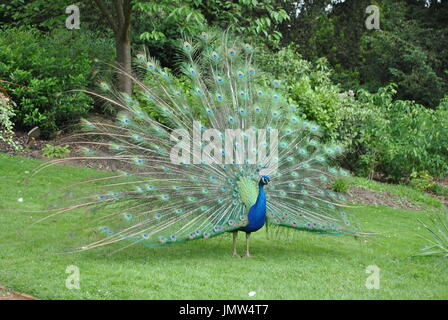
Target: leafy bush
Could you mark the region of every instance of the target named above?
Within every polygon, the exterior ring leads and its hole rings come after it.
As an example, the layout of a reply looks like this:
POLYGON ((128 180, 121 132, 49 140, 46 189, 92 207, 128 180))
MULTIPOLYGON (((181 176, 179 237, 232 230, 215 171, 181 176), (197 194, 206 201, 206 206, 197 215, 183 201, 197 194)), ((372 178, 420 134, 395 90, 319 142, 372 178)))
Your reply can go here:
POLYGON ((377 108, 373 108, 366 104, 348 95, 338 112, 340 117, 335 135, 338 142, 344 146, 345 154, 341 164, 357 174, 358 175, 371 177, 376 169, 378 151, 375 144, 382 138, 381 133, 377 129, 385 125, 385 121, 377 108))
POLYGON ((14 142, 12 138, 13 132, 13 124, 11 119, 14 115, 14 109, 15 103, 9 98, 4 94, 0 91, 0 140, 1 140, 12 146, 16 149, 20 147, 14 142))
POLYGON ((436 183, 435 183, 431 186, 430 190, 437 195, 441 196, 448 197, 448 187, 446 187, 436 183))
POLYGON ((425 191, 432 189, 435 184, 434 181, 433 177, 426 171, 421 171, 419 172, 413 172, 410 176, 410 185, 420 190, 425 191))
POLYGON ((303 60, 296 46, 290 45, 275 53, 263 48, 258 55, 258 64, 266 73, 266 77, 281 79, 291 102, 298 105, 306 118, 315 121, 324 128, 324 140, 335 140, 345 147, 346 152, 339 160, 341 165, 353 171, 358 175, 372 177, 377 173, 388 179, 397 182, 410 176, 412 172, 427 171, 432 176, 442 176, 448 173, 448 97, 444 99, 436 110, 428 109, 412 101, 404 100, 394 100, 397 85, 393 84, 380 88, 375 94, 364 90, 342 92, 340 88, 331 81, 333 71, 329 68, 325 60, 321 59, 313 63, 303 60))
POLYGON ((380 89, 374 95, 360 89, 357 94, 357 99, 347 100, 348 104, 340 109, 340 121, 336 131, 339 142, 345 145, 347 152, 344 163, 358 174, 372 176, 374 172, 382 173, 385 178, 389 178, 397 182, 401 179, 409 177, 412 172, 425 171, 434 176, 442 176, 448 174, 448 147, 446 143, 448 128, 448 122, 445 118, 448 114, 445 104, 440 106, 436 111, 426 108, 411 101, 393 100, 393 96, 396 92, 394 84, 380 89))
POLYGON ((344 193, 348 192, 349 188, 350 188, 349 184, 347 180, 342 178, 338 178, 333 182, 332 187, 331 187, 333 191, 340 193, 344 193))
POLYGON ((326 59, 319 59, 314 64, 302 59, 297 46, 290 44, 289 46, 275 53, 269 50, 263 50, 257 55, 259 66, 271 76, 277 79, 281 79, 286 90, 288 98, 299 107, 307 119, 314 121, 324 128, 324 139, 330 140, 336 137, 336 130, 339 120, 339 110, 344 102, 344 97, 341 95, 340 88, 332 82, 330 78, 332 71, 329 67, 326 59))
POLYGON ((400 1, 389 1, 383 5, 385 18, 382 22, 381 32, 368 32, 363 35, 360 44, 360 57, 363 62, 359 69, 363 81, 367 89, 374 90, 389 82, 397 83, 398 90, 396 98, 403 100, 413 100, 428 107, 433 108, 437 105, 446 92, 448 86, 445 70, 444 62, 446 54, 434 54, 440 51, 439 46, 447 30, 437 30, 437 22, 433 22, 432 26, 426 22, 425 16, 429 11, 417 13, 412 9, 412 13, 406 12, 411 7, 400 1), (418 22, 418 20, 425 21, 424 23, 418 22))
POLYGON ((55 146, 48 144, 47 144, 43 147, 42 152, 42 154, 46 157, 51 159, 54 158, 63 158, 67 156, 70 152, 70 149, 68 145, 62 146, 55 146))
POLYGON ((5 29, 0 34, 0 78, 16 82, 31 88, 31 90, 12 86, 7 89, 12 98, 17 104, 15 115, 13 119, 16 125, 23 128, 40 127, 44 137, 68 124, 73 123, 86 114, 92 108, 93 100, 89 95, 81 92, 69 92, 75 89, 83 89, 93 85, 93 59, 97 58, 104 61, 112 61, 113 48, 111 42, 98 40, 93 34, 79 33, 75 34, 67 30, 56 30, 48 34, 43 33, 36 30, 14 29, 5 29))

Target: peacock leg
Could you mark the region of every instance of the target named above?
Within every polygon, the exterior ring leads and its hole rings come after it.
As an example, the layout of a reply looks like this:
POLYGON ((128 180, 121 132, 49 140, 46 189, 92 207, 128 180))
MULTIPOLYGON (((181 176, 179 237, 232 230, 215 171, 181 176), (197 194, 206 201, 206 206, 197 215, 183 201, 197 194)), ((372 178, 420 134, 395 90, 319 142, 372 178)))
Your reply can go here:
POLYGON ((246 251, 245 255, 246 257, 250 257, 249 250, 249 246, 250 232, 249 232, 247 233, 246 234, 246 251))
POLYGON ((238 256, 236 247, 236 243, 238 231, 233 231, 233 251, 232 256, 238 256))

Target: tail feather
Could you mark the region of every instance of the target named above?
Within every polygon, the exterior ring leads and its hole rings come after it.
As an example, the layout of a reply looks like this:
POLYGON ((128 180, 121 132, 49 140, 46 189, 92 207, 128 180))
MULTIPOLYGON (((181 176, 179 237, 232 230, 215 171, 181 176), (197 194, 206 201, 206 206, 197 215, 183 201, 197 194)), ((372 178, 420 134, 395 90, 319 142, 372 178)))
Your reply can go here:
MULTIPOLYGON (((321 130, 317 124, 304 120, 299 107, 291 104, 282 94, 282 85, 279 80, 271 79, 271 86, 266 86, 251 58, 256 49, 227 34, 204 33, 196 43, 191 40, 181 42, 180 51, 183 56, 179 69, 188 80, 181 82, 152 58, 144 54, 137 55, 136 61, 145 80, 130 75, 136 88, 134 97, 121 93, 105 83, 100 84, 104 94, 92 93, 121 108, 115 124, 82 120, 82 130, 63 142, 83 147, 83 156, 52 162, 58 164, 73 160, 110 161, 123 168, 123 172, 84 181, 73 187, 79 194, 62 197, 52 216, 70 211, 87 210, 92 217, 91 224, 99 223, 93 234, 97 239, 79 247, 80 251, 128 240, 149 246, 156 246, 201 238, 211 238, 247 225, 248 204, 253 197, 252 193, 244 194, 242 199, 237 187, 244 181, 257 181, 260 173, 271 176, 271 185, 267 192, 267 218, 273 224, 302 230, 335 233, 357 233, 357 228, 351 225, 344 210, 343 197, 325 189, 335 175, 347 176, 347 172, 331 167, 332 159, 342 153, 340 146, 320 144, 321 130), (232 163, 216 163, 203 155, 212 141, 206 129, 212 129, 222 148, 215 155, 227 160, 229 149, 224 148, 229 128, 240 134, 231 142, 230 152, 237 155, 232 163), (176 162, 172 160, 173 150, 184 142, 181 132, 190 134, 187 156, 176 162), (247 159, 238 159, 241 154, 247 154, 247 159), (201 139, 194 139, 195 131, 201 139)), ((46 168, 50 163, 36 171, 46 168)))

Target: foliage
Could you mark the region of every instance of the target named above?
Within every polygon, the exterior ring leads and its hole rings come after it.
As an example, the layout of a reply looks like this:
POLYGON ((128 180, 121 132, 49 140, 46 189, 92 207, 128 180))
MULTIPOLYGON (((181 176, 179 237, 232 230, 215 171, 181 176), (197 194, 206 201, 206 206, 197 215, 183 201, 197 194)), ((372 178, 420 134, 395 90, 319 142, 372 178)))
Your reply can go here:
POLYGON ((14 120, 16 125, 20 127, 30 128, 37 125, 41 128, 44 137, 65 125, 76 122, 81 116, 85 116, 92 107, 93 99, 89 96, 81 92, 69 92, 75 89, 83 89, 94 84, 94 58, 109 62, 112 51, 109 41, 96 40, 92 33, 79 33, 76 37, 68 30, 56 30, 47 35, 32 29, 6 29, 0 35, 0 77, 24 85, 32 89, 5 85, 12 99, 17 103, 14 120))
POLYGON ((234 25, 235 32, 246 37, 251 36, 256 36, 273 45, 277 44, 283 35, 276 29, 277 25, 290 19, 281 4, 286 1, 264 0, 248 0, 226 1, 215 0, 205 1, 191 0, 197 8, 203 12, 207 19, 210 25, 217 26, 224 29, 230 25, 234 25))
POLYGON ((448 257, 448 211, 443 215, 438 215, 434 217, 430 217, 426 223, 420 220, 422 225, 428 232, 431 238, 420 236, 427 241, 428 245, 421 249, 422 253, 417 254, 421 256, 436 255, 443 255, 443 257, 448 257))
POLYGON ((447 88, 447 82, 439 75, 434 70, 431 53, 426 50, 415 41, 409 39, 408 35, 417 35, 420 37, 426 37, 425 33, 429 33, 432 31, 419 32, 416 25, 410 23, 399 27, 390 32, 386 31, 376 33, 365 37, 361 45, 364 60, 370 62, 362 68, 362 77, 366 87, 374 90, 386 82, 395 82, 398 86, 398 90, 397 99, 405 99, 414 100, 421 104, 432 107, 436 106, 447 88), (398 35, 396 29, 401 30, 398 35))
POLYGON ((332 190, 339 193, 345 193, 349 191, 350 186, 347 180, 343 178, 337 178, 333 183, 331 187, 332 190))
POLYGON ((448 187, 435 183, 431 186, 430 191, 431 191, 437 195, 440 196, 448 197, 448 187))
POLYGON ((305 77, 295 83, 292 87, 290 92, 290 96, 303 111, 307 118, 316 122, 326 129, 326 134, 331 138, 335 138, 334 131, 338 124, 339 120, 339 116, 338 111, 341 107, 341 102, 339 90, 330 80, 327 70, 318 67, 318 69, 313 72, 307 77, 305 77))
POLYGON ((18 149, 19 147, 12 138, 13 134, 13 128, 14 124, 12 123, 11 119, 15 114, 13 108, 15 107, 15 103, 6 96, 0 91, 0 139, 13 147, 13 148, 18 149))
POLYGON ((305 117, 315 121, 324 128, 324 137, 328 140, 336 140, 345 146, 346 154, 340 161, 343 166, 355 171, 359 175, 372 177, 376 171, 386 178, 391 179, 396 182, 409 177, 411 173, 424 170, 434 176, 448 175, 448 149, 444 141, 448 141, 448 98, 443 100, 439 108, 431 110, 411 101, 393 100, 397 92, 395 83, 379 89, 376 93, 372 94, 365 90, 342 92, 340 88, 331 81, 332 71, 323 59, 311 63, 303 59, 299 53, 297 46, 291 45, 274 53, 265 47, 260 47, 255 55, 256 62, 264 72, 260 79, 268 82, 274 79, 280 79, 290 101, 298 106, 305 117))
POLYGON ((293 42, 298 44, 305 59, 312 61, 325 56, 336 71, 332 76, 345 90, 352 89, 357 90, 362 88, 374 92, 392 82, 398 85, 395 99, 413 100, 428 107, 435 108, 448 89, 448 57, 446 44, 448 35, 445 19, 448 14, 448 1, 428 1, 384 0, 380 1, 360 0, 335 1, 331 0, 304 0, 283 5, 291 19, 280 26, 284 45, 293 42), (377 5, 380 10, 380 30, 368 30, 365 26, 365 10, 368 5, 377 5))
POLYGON ((185 35, 200 34, 207 25, 207 21, 201 12, 192 6, 192 1, 177 1, 162 0, 155 2, 139 2, 134 5, 133 26, 135 31, 133 37, 133 46, 136 50, 140 51, 142 47, 147 47, 149 52, 166 67, 174 68, 176 59, 175 41, 185 35))
POLYGON ((422 171, 416 172, 415 171, 411 173, 410 178, 410 182, 409 180, 410 185, 420 190, 425 191, 432 189, 435 185, 433 177, 426 171, 422 171))
MULTIPOLYGON (((258 47, 255 56, 258 67, 263 70, 262 81, 280 79, 291 103, 298 105, 303 116, 318 123, 324 130, 324 140, 335 140, 345 146, 345 156, 339 159, 342 165, 363 176, 373 177, 374 173, 397 182, 409 178, 412 173, 426 171, 434 177, 448 174, 448 97, 442 98, 447 91, 448 75, 448 55, 446 45, 447 29, 444 19, 448 13, 448 2, 432 2, 426 7, 422 1, 308 0, 297 2, 269 0, 204 1, 194 0, 169 0, 143 1, 137 0, 132 2, 133 52, 143 48, 176 74, 175 80, 181 87, 188 84, 177 72, 175 42, 180 37, 198 34, 212 26, 225 29, 232 25, 232 32, 243 34, 245 39, 258 47), (379 5, 381 14, 381 30, 367 30, 364 25, 366 16, 363 12, 368 4, 379 5)), ((82 12, 81 30, 69 33, 61 30, 49 31, 64 26, 65 10, 70 1, 12 0, 0 5, 0 48, 0 79, 11 80, 33 88, 28 91, 18 87, 6 87, 17 105, 13 119, 17 127, 30 128, 39 124, 45 136, 85 115, 92 107, 93 99, 82 93, 73 93, 68 90, 91 87, 94 81, 92 57, 107 62, 113 61, 113 36, 95 4, 91 2, 77 2, 82 12), (33 26, 48 33, 5 27, 33 26), (100 30, 93 34, 84 30, 100 30)), ((151 105, 144 104, 143 108, 160 121, 160 116, 151 105)))
MULTIPOLYGON (((212 0, 207 2, 196 0, 181 1, 177 0, 173 1, 162 0, 157 2, 139 2, 134 6, 137 10, 148 13, 151 17, 163 23, 173 24, 177 25, 181 33, 189 34, 193 31, 197 30, 197 26, 201 26, 207 24, 224 29, 230 25, 234 25, 234 30, 237 34, 260 36, 269 42, 277 44, 281 37, 281 33, 274 29, 276 25, 290 19, 286 12, 276 1, 270 0, 262 0, 256 1, 250 0, 224 1, 212 0)), ((157 24, 153 23, 153 28, 158 28, 157 24)), ((155 30, 150 34, 154 35, 155 30)))
POLYGON ((50 1, 42 0, 35 0, 31 1, 27 0, 10 0, 5 3, 0 4, 0 26, 4 25, 9 27, 13 26, 18 27, 22 25, 33 25, 42 28, 55 28, 64 26, 65 16, 64 15, 66 7, 73 3, 72 1, 68 0, 50 1))
POLYGON ((310 75, 313 68, 312 63, 303 59, 301 53, 300 55, 298 45, 290 44, 287 46, 277 51, 273 52, 266 47, 259 47, 255 53, 254 56, 258 65, 271 76, 281 79, 289 90, 295 82, 310 75))
POLYGON ((68 16, 65 10, 68 6, 74 4, 79 7, 81 16, 81 29, 94 31, 101 34, 110 35, 107 31, 107 27, 93 1, 84 1, 62 0, 53 1, 43 0, 9 0, 0 4, 0 28, 23 27, 23 26, 32 27, 42 31, 50 31, 56 29, 60 29, 65 27, 65 22, 68 16))
POLYGON ((448 174, 448 151, 446 143, 448 122, 440 116, 446 116, 446 109, 443 105, 435 111, 428 109, 411 101, 393 100, 393 96, 396 92, 393 85, 381 89, 375 94, 371 94, 364 90, 358 90, 357 99, 353 99, 349 104, 340 110, 341 120, 337 129, 338 140, 346 146, 347 152, 345 162, 351 169, 364 176, 372 176, 374 172, 380 172, 386 177, 398 182, 401 178, 409 177, 412 172, 426 170, 430 175, 439 176, 448 174))
POLYGON ((266 81, 272 81, 272 77, 276 79, 280 79, 292 103, 296 104, 303 113, 306 118, 316 122, 325 129, 324 136, 327 140, 335 138, 335 128, 337 127, 339 119, 339 110, 342 106, 343 102, 341 96, 339 87, 330 80, 331 71, 325 59, 320 59, 314 63, 304 60, 298 52, 299 48, 295 45, 292 44, 274 53, 267 49, 261 49, 257 54, 256 58, 260 68, 267 72, 267 77, 266 81))
POLYGON ((50 144, 46 144, 43 148, 42 150, 42 154, 46 157, 51 159, 56 158, 63 158, 67 156, 70 152, 70 149, 68 145, 60 146, 54 146, 50 144))
POLYGON ((221 29, 231 28, 232 32, 241 35, 253 44, 277 46, 282 35, 276 28, 279 24, 289 19, 282 6, 273 0, 243 0, 231 1, 169 0, 153 1, 137 1, 134 6, 135 11, 133 16, 135 33, 133 37, 134 48, 140 49, 142 45, 147 46, 151 55, 158 59, 164 66, 175 69, 176 53, 177 49, 175 43, 180 37, 196 35, 211 27, 221 29))
POLYGON ((153 40, 158 41, 169 38, 172 34, 168 34, 166 33, 175 28, 178 34, 194 34, 205 25, 208 24, 203 14, 191 5, 194 5, 194 1, 181 1, 177 0, 173 1, 167 1, 163 0, 158 2, 137 2, 134 7, 139 14, 138 19, 139 27, 147 31, 140 33, 139 37, 143 40, 153 40), (155 20, 162 23, 155 23, 155 20), (152 20, 149 24, 148 20, 152 20), (151 27, 147 29, 144 27, 151 27))
POLYGON ((359 175, 373 177, 375 171, 396 182, 408 177, 412 172, 426 170, 432 175, 437 176, 448 174, 448 149, 444 141, 448 141, 447 100, 442 100, 440 107, 435 110, 427 109, 413 101, 393 100, 397 93, 397 86, 393 84, 380 88, 374 95, 364 90, 342 92, 340 88, 331 81, 332 71, 323 58, 313 63, 303 60, 296 46, 290 45, 275 53, 262 48, 259 53, 258 63, 265 72, 267 80, 274 78, 281 79, 291 101, 299 106, 305 117, 315 121, 325 129, 324 135, 327 140, 333 139, 345 146, 346 154, 340 160, 342 165, 354 171, 359 175))

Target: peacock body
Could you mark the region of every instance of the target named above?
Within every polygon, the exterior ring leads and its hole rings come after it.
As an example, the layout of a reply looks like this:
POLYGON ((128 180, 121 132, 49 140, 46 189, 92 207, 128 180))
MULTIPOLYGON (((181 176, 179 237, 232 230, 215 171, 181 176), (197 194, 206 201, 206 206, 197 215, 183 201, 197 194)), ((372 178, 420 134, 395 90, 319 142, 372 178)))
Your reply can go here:
MULTIPOLYGON (((154 247, 190 240, 212 238, 232 231, 234 236, 234 254, 236 254, 236 235, 238 231, 246 232, 247 236, 263 227, 265 223, 300 230, 335 234, 356 232, 357 228, 352 226, 344 209, 344 197, 325 188, 335 175, 347 176, 347 172, 330 166, 332 159, 343 151, 336 145, 324 145, 319 142, 320 128, 314 123, 304 120, 298 107, 289 103, 283 95, 280 81, 267 78, 253 63, 254 48, 227 34, 203 33, 195 42, 182 40, 180 50, 183 57, 179 68, 185 77, 182 83, 152 58, 144 54, 138 54, 136 61, 141 68, 137 76, 131 76, 136 87, 134 96, 117 92, 105 83, 100 84, 104 94, 92 93, 119 107, 122 111, 118 114, 116 123, 83 121, 84 131, 73 136, 65 142, 83 146, 84 154, 75 159, 85 161, 110 161, 119 164, 120 171, 107 176, 79 182, 76 193, 69 190, 51 216, 78 209, 92 214, 92 241, 77 248, 85 250, 115 243, 125 243, 124 248, 136 244, 154 247)), ((53 161, 57 164, 74 158, 53 161)))

